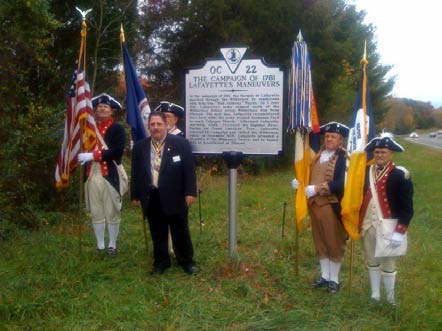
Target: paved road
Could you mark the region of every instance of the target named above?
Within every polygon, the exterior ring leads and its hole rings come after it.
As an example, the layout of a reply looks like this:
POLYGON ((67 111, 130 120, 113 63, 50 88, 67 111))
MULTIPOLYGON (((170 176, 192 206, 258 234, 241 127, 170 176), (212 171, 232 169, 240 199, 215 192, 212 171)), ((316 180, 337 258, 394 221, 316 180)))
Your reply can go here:
POLYGON ((436 138, 431 138, 430 139, 429 134, 423 134, 418 137, 420 138, 411 138, 407 137, 402 139, 404 139, 415 143, 424 145, 439 149, 442 149, 442 134, 438 134, 436 138))

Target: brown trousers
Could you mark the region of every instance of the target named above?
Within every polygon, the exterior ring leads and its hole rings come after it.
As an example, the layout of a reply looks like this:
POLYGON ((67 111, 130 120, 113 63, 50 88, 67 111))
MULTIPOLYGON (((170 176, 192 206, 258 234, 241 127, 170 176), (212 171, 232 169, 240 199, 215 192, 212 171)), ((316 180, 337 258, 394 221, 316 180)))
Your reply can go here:
POLYGON ((325 259, 327 258, 334 262, 343 262, 344 257, 347 235, 341 221, 336 216, 330 204, 327 204, 320 206, 314 201, 310 206, 310 214, 312 229, 313 240, 317 254, 320 259, 325 259))

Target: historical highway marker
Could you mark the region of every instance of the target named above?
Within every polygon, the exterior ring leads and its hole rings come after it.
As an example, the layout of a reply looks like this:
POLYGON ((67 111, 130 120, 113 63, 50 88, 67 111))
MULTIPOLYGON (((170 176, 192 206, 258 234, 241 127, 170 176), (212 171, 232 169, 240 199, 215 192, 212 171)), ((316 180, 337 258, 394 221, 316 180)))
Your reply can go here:
POLYGON ((261 59, 249 59, 244 57, 248 47, 228 47, 219 49, 222 57, 218 59, 210 59, 201 67, 186 70, 185 79, 186 137, 191 143, 193 152, 197 153, 220 154, 227 151, 237 151, 247 155, 276 155, 282 152, 284 88, 284 73, 280 66, 269 66, 261 59))

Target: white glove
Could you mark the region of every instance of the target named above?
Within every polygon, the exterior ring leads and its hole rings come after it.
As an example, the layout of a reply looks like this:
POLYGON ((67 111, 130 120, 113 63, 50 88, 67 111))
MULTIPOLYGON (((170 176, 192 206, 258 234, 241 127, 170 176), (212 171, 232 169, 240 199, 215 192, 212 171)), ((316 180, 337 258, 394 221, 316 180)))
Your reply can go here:
POLYGON ((291 181, 291 185, 293 190, 297 190, 299 186, 299 182, 296 178, 291 181))
POLYGON ((93 153, 79 153, 78 156, 78 161, 83 165, 88 162, 93 160, 93 153))
POLYGON ((404 234, 397 232, 393 232, 393 234, 391 238, 391 246, 394 248, 400 246, 404 240, 404 234))
POLYGON ((305 187, 305 193, 308 199, 309 198, 313 196, 316 195, 315 188, 315 186, 313 185, 307 185, 309 186, 305 187))

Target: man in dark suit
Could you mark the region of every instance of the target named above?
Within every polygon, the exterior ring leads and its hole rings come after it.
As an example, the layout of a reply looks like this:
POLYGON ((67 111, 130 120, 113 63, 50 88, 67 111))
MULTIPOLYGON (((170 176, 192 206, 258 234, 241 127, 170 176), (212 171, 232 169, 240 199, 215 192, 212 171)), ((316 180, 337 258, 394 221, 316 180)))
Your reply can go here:
POLYGON ((135 205, 140 201, 145 217, 147 217, 154 249, 154 262, 151 274, 161 274, 171 266, 170 257, 168 253, 168 227, 170 227, 174 249, 178 264, 189 274, 197 274, 193 259, 193 248, 188 225, 188 208, 194 201, 196 194, 196 179, 194 159, 189 142, 184 138, 172 135, 167 133, 167 121, 163 112, 152 112, 149 116, 149 124, 150 137, 140 141, 134 145, 132 153, 131 198, 135 205))

